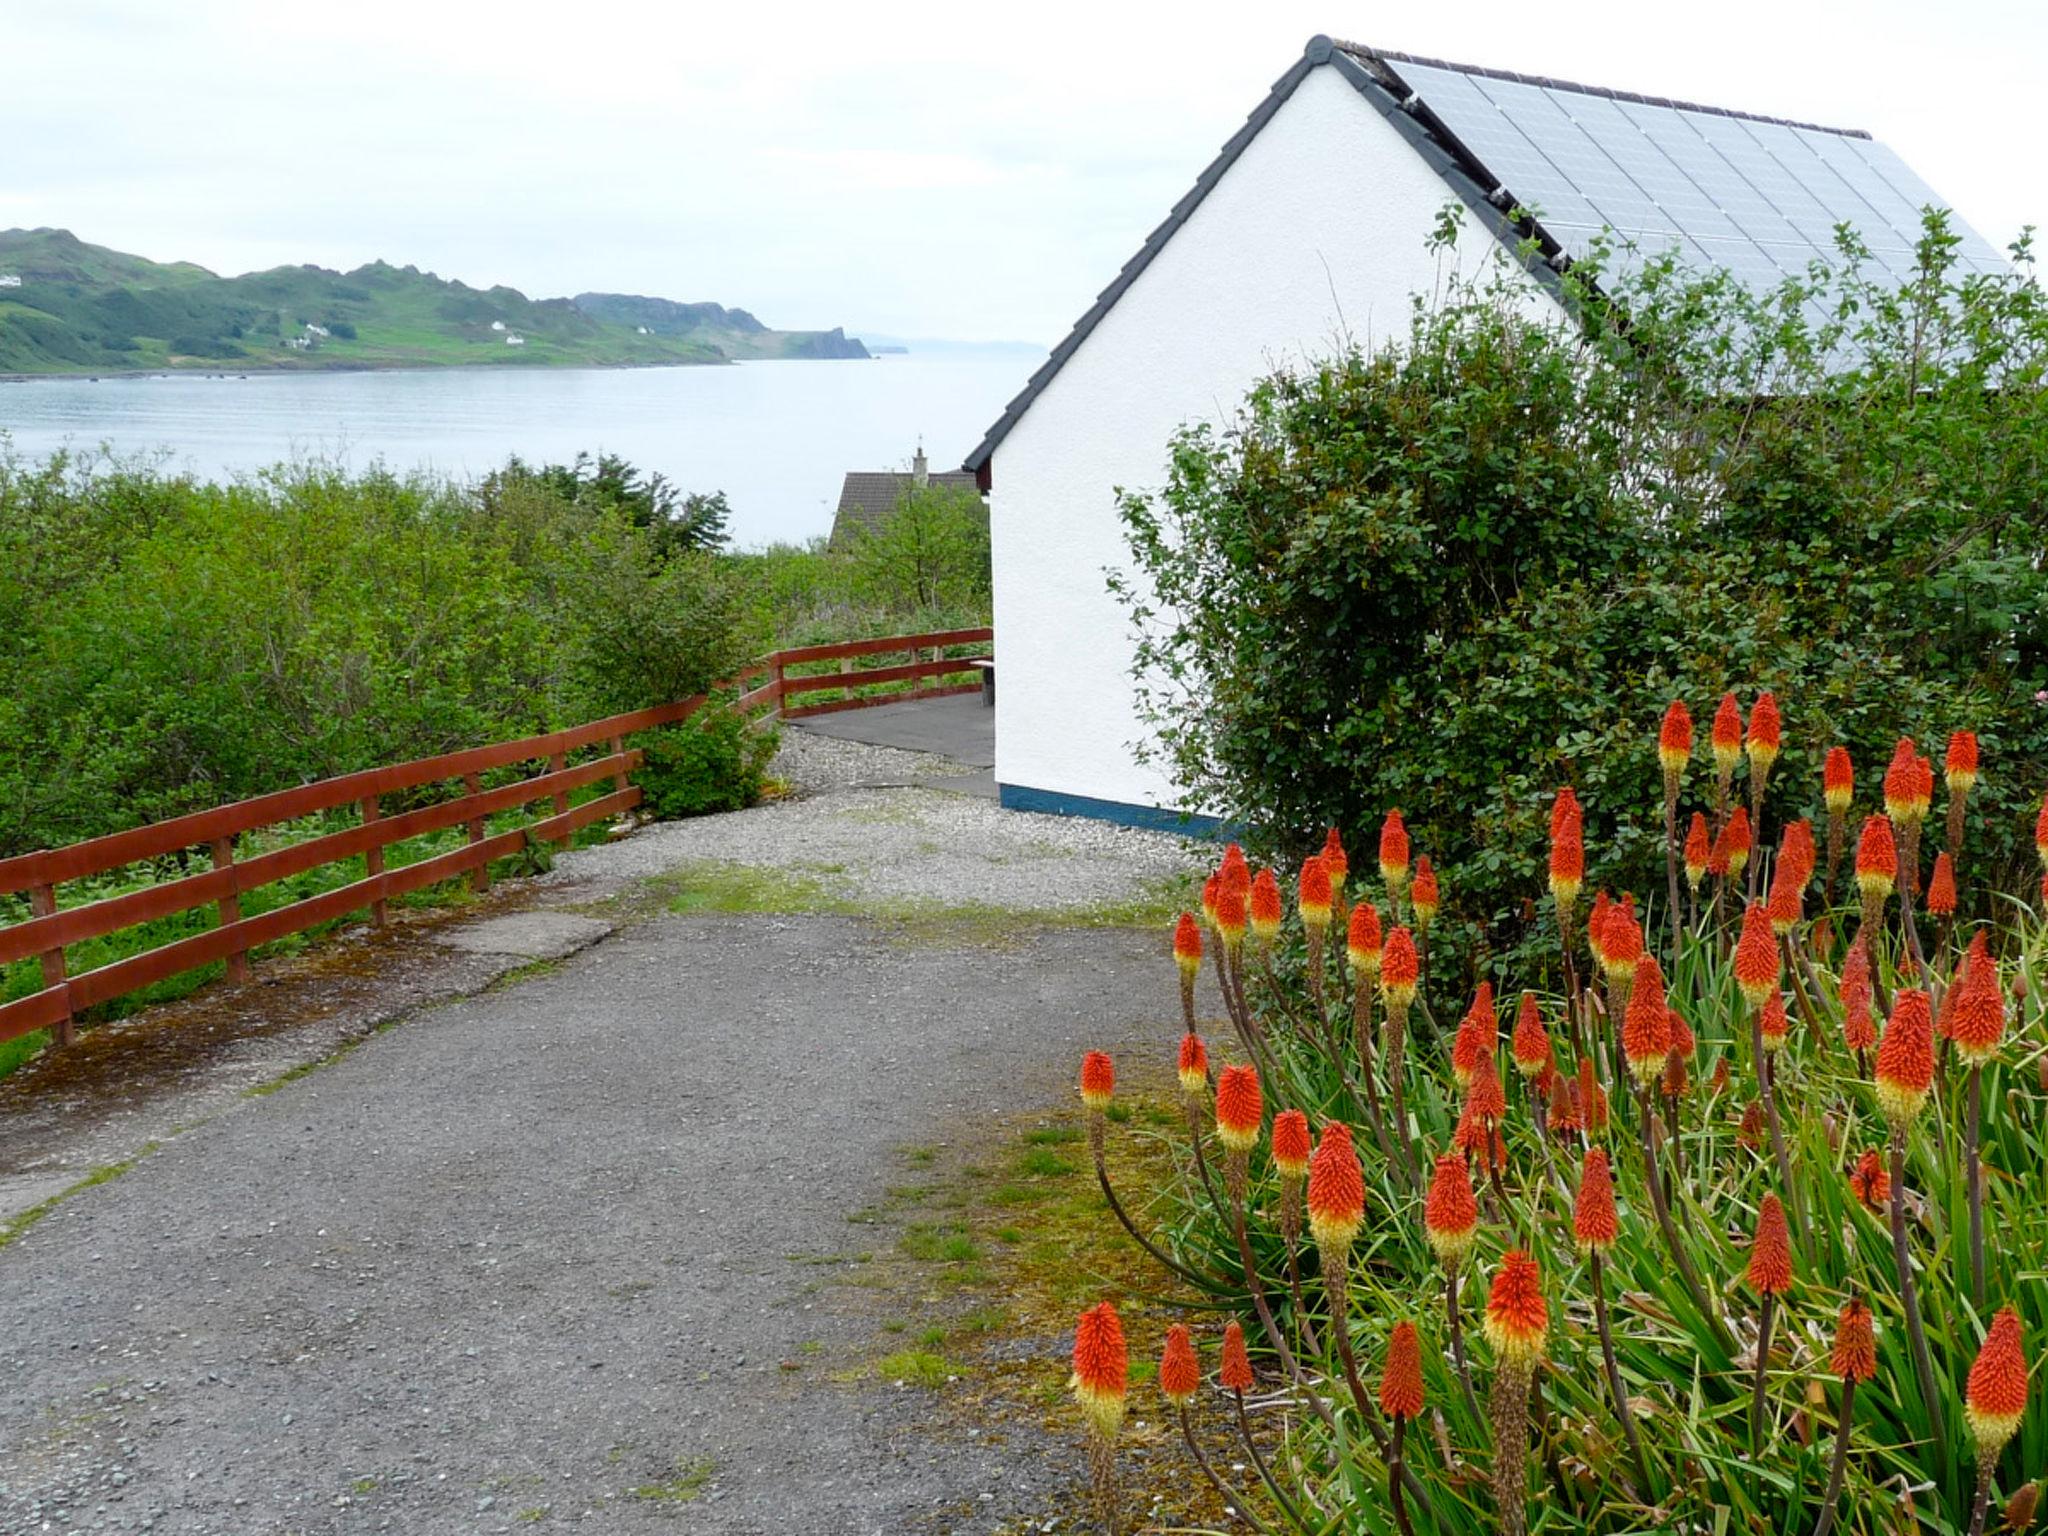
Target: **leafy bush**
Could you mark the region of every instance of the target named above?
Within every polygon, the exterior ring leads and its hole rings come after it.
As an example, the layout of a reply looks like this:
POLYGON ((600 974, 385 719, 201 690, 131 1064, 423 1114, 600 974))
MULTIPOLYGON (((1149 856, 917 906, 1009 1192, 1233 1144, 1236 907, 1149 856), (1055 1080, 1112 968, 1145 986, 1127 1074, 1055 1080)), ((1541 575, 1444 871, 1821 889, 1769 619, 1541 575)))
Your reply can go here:
POLYGON ((766 782, 766 768, 776 749, 776 733, 752 730, 737 717, 720 710, 707 710, 683 723, 644 734, 640 739, 645 758, 633 777, 643 791, 643 806, 659 820, 744 809, 758 802, 766 782))
POLYGON ((853 589, 869 604, 897 614, 951 608, 987 608, 990 600, 990 536, 987 506, 974 491, 956 486, 911 485, 896 506, 874 526, 855 529, 848 553, 853 589))
MULTIPOLYGON (((1331 819, 1348 828, 1392 804, 1439 853, 1448 906, 1441 975, 1555 952, 1555 936, 1526 904, 1549 787, 1568 777, 1596 808, 1594 879, 1651 893, 1662 888, 1656 765, 1635 724, 1674 695, 1707 702, 1740 683, 1772 688, 1807 737, 1780 771, 1817 807, 1820 752, 1839 741, 1873 765, 1901 732, 1938 740, 1967 725, 2001 764, 2048 759, 2048 575, 2037 555, 2048 542, 2048 303, 2024 260, 2014 277, 1965 276, 1951 265, 1953 238, 1936 218, 1921 245, 1919 278, 1900 294, 1845 241, 1842 265, 1763 298, 1650 261, 1631 277, 1576 279, 1574 329, 1539 322, 1515 293, 1469 285, 1416 316, 1406 342, 1373 355, 1355 351, 1261 381, 1229 429, 1182 432, 1164 489, 1122 501, 1136 577, 1118 584, 1140 632, 1139 687, 1167 765, 1190 793, 1267 848, 1299 854, 1331 819)), ((1996 811, 1971 847, 1981 903, 2027 883, 2019 776, 1994 770, 1986 780, 1996 811)))

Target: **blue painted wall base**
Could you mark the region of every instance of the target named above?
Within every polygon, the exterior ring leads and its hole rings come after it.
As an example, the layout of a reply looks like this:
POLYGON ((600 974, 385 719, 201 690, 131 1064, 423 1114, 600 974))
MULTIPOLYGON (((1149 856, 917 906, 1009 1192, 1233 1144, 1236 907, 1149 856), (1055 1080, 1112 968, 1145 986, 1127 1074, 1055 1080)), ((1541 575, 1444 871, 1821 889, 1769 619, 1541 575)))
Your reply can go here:
POLYGON ((999 803, 1005 809, 1103 820, 1126 826, 1177 833, 1191 837, 1220 839, 1227 831, 1222 818, 1007 784, 998 784, 999 803))

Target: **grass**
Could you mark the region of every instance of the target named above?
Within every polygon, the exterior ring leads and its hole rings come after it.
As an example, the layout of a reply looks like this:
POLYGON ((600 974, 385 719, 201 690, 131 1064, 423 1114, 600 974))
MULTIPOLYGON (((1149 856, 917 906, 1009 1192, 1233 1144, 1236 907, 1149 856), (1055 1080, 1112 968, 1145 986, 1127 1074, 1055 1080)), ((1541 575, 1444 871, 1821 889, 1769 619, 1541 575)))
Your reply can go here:
POLYGON ((980 1250, 967 1226, 959 1222, 931 1223, 911 1223, 899 1241, 899 1247, 905 1256, 918 1261, 936 1263, 966 1263, 979 1257, 980 1250))
POLYGON ((900 1350, 876 1361, 875 1374, 883 1379, 931 1390, 942 1387, 959 1372, 942 1356, 923 1350, 900 1350))
POLYGON ((67 1200, 80 1193, 112 1181, 129 1171, 158 1148, 159 1142, 151 1141, 131 1157, 97 1167, 80 1180, 22 1212, 0 1225, 0 1249, 4 1249, 67 1200))
POLYGON ((675 1465, 675 1475, 665 1481, 637 1486, 630 1490, 633 1497, 652 1502, 679 1505, 692 1503, 699 1497, 717 1470, 716 1462, 709 1458, 678 1459, 675 1465))

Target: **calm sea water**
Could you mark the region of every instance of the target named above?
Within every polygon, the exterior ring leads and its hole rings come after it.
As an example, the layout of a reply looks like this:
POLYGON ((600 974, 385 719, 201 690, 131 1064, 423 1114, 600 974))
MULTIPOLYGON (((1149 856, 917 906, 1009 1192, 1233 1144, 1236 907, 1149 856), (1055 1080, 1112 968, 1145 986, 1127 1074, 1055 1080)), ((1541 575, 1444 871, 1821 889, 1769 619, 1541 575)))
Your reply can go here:
POLYGON ((379 461, 392 468, 475 478, 516 453, 530 461, 566 461, 579 450, 612 452, 666 475, 685 491, 725 490, 732 503, 734 539, 743 546, 826 533, 845 470, 905 467, 921 438, 934 468, 955 468, 1043 358, 1026 350, 959 348, 855 361, 756 362, 734 366, 617 370, 484 368, 213 378, 186 376, 0 383, 0 427, 18 454, 36 460, 57 449, 91 450, 105 443, 121 454, 164 452, 173 466, 205 476, 235 476, 288 458, 317 455, 360 468, 379 461))

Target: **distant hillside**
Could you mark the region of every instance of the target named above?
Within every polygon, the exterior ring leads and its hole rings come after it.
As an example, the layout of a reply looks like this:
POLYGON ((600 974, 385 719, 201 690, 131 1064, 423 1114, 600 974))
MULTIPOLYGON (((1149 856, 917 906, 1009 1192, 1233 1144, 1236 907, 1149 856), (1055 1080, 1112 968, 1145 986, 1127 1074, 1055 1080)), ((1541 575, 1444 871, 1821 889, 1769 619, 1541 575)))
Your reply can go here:
MULTIPOLYGON (((744 312, 711 305, 671 305, 680 314, 703 312, 695 326, 620 319, 564 298, 536 300, 505 286, 483 289, 380 261, 343 273, 312 266, 284 267, 227 279, 190 263, 162 264, 89 244, 60 229, 0 230, 0 374, 55 374, 129 371, 299 369, 487 364, 528 366, 719 364, 739 358, 865 356, 865 350, 839 332, 779 332, 744 312)), ((630 305, 666 305, 664 300, 620 299, 630 305)))
POLYGON ((681 303, 666 299, 623 294, 583 293, 571 300, 578 309, 595 317, 659 336, 712 344, 734 358, 795 358, 818 359, 865 358, 871 355, 859 339, 846 338, 841 328, 818 332, 773 332, 744 309, 728 309, 716 303, 681 303))

